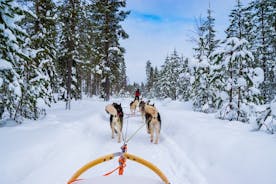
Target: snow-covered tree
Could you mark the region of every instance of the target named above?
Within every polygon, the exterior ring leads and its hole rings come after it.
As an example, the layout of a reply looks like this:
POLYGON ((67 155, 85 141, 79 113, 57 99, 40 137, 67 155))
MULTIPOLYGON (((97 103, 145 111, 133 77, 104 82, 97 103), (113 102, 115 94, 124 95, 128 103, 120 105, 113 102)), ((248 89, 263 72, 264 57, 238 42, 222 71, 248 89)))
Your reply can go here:
POLYGON ((196 29, 197 36, 195 40, 196 40, 196 46, 194 49, 195 53, 194 70, 190 72, 194 74, 191 76, 192 82, 191 99, 192 97, 193 105, 195 110, 205 112, 209 112, 214 111, 213 98, 214 94, 210 86, 209 70, 210 64, 210 55, 215 49, 218 45, 218 41, 215 37, 215 31, 214 26, 215 19, 212 15, 212 10, 209 8, 207 11, 207 16, 206 20, 199 19, 196 29))
POLYGON ((195 53, 194 54, 195 59, 199 62, 201 62, 206 56, 205 47, 206 49, 206 42, 208 42, 204 39, 204 35, 206 31, 206 29, 204 25, 204 20, 200 17, 197 21, 196 19, 195 32, 195 38, 192 39, 193 43, 194 41, 196 46, 193 48, 195 53))
POLYGON ((254 102, 252 103, 258 104, 260 101, 260 90, 257 88, 263 79, 263 72, 261 68, 251 68, 248 64, 254 60, 253 54, 248 50, 248 43, 245 39, 241 39, 234 37, 230 37, 222 44, 218 50, 212 53, 212 65, 210 73, 211 79, 211 84, 212 88, 217 89, 217 97, 216 102, 219 106, 218 109, 223 104, 222 108, 219 112, 219 117, 223 119, 233 120, 248 121, 248 111, 249 103, 254 102))
POLYGON ((192 88, 192 92, 191 97, 193 102, 193 106, 196 111, 208 112, 212 111, 212 103, 210 92, 211 94, 210 87, 210 80, 209 75, 210 67, 209 60, 205 57, 206 58, 202 58, 200 62, 196 60, 194 62, 194 70, 195 70, 192 77, 191 76, 192 88))
POLYGON ((179 78, 180 85, 179 90, 179 98, 184 100, 186 101, 190 100, 192 88, 191 82, 192 74, 192 68, 190 68, 190 62, 191 62, 187 57, 183 62, 181 68, 181 70, 179 78))
POLYGON ((241 5, 241 0, 236 0, 237 3, 235 7, 231 12, 229 16, 230 18, 230 24, 226 30, 227 38, 232 37, 236 37, 240 39, 244 38, 245 40, 246 38, 246 34, 247 36, 248 32, 246 32, 246 21, 245 10, 242 4, 241 5))
POLYGON ((80 22, 80 15, 82 11, 81 4, 80 0, 73 1, 72 0, 63 2, 59 7, 59 19, 61 23, 59 27, 60 27, 59 44, 59 51, 58 55, 59 57, 57 65, 57 70, 61 79, 60 82, 61 82, 60 86, 61 99, 66 100, 66 109, 70 109, 70 103, 72 98, 79 99, 81 96, 81 88, 78 84, 79 67, 79 61, 81 61, 80 56, 79 49, 78 49, 80 42, 81 44, 78 30, 78 26, 80 22))
POLYGON ((36 118, 33 114, 38 109, 32 104, 36 104, 37 99, 32 95, 33 89, 26 87, 26 81, 28 80, 28 76, 34 69, 33 59, 36 55, 37 51, 30 48, 30 40, 27 33, 19 24, 27 13, 27 11, 23 10, 19 5, 12 0, 2 0, 0 3, 0 74, 0 105, 1 117, 3 112, 9 117, 14 119, 18 121, 22 117, 32 118, 36 118))
POLYGON ((150 91, 153 85, 153 69, 152 64, 149 59, 146 63, 146 79, 147 83, 146 81, 147 92, 151 92, 150 91))
MULTIPOLYGON (((26 114, 28 114, 29 109, 34 109, 35 113, 33 114, 34 118, 38 118, 38 113, 36 109, 38 108, 37 99, 42 99, 48 106, 53 100, 53 89, 57 88, 56 81, 56 74, 55 69, 54 62, 56 58, 56 39, 55 4, 50 0, 44 1, 34 1, 32 9, 34 16, 27 16, 25 22, 25 26, 28 31, 30 35, 30 46, 34 49, 38 51, 32 61, 28 62, 25 68, 23 75, 25 76, 24 85, 24 90, 25 92, 24 97, 33 99, 31 103, 26 103, 27 108, 26 109, 26 114)), ((27 99, 23 99, 21 102, 28 101, 27 99)))
POLYGON ((126 67, 123 55, 121 52, 114 51, 113 54, 112 61, 113 75, 111 78, 111 93, 113 93, 118 94, 119 92, 123 93, 122 92, 126 87, 127 80, 126 77, 126 67))
POLYGON ((174 100, 178 98, 179 92, 180 94, 179 88, 181 84, 180 83, 179 77, 180 77, 183 60, 178 54, 176 50, 174 50, 174 51, 171 55, 166 58, 164 65, 162 65, 157 82, 156 83, 156 88, 158 89, 159 93, 159 97, 164 98, 170 98, 174 100))
POLYGON ((254 37, 255 35, 254 44, 254 48, 255 62, 257 66, 262 68, 264 72, 264 81, 261 87, 262 94, 264 98, 265 102, 271 101, 276 93, 275 86, 276 88, 275 80, 276 76, 275 71, 275 64, 276 60, 275 47, 275 42, 276 30, 275 26, 276 6, 274 0, 254 0, 252 4, 253 10, 253 16, 252 18, 254 22, 254 37))
POLYGON ((118 70, 120 63, 124 62, 123 56, 124 50, 120 45, 119 40, 120 38, 125 39, 129 37, 120 24, 126 17, 129 13, 129 11, 124 11, 123 9, 126 5, 126 1, 116 0, 93 0, 93 20, 95 24, 95 33, 96 31, 95 40, 95 45, 94 49, 96 52, 96 58, 95 62, 97 62, 98 66, 101 71, 102 95, 104 96, 105 100, 109 100, 111 94, 112 82, 117 80, 115 74, 118 73, 118 70))
POLYGON ((219 40, 216 40, 216 32, 214 28, 215 24, 215 19, 212 15, 212 11, 210 7, 209 8, 207 11, 207 17, 206 21, 205 21, 203 26, 205 31, 203 37, 205 44, 205 53, 207 57, 208 59, 210 55, 215 49, 218 45, 219 40))

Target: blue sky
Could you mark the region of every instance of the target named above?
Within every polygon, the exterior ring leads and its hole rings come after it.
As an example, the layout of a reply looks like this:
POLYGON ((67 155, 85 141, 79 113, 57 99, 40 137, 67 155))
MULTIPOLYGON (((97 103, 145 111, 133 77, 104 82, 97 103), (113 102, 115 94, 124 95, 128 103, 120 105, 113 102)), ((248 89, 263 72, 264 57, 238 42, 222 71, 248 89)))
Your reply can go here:
MULTIPOLYGON (((228 16, 231 10, 236 5, 236 0, 127 0, 127 7, 126 9, 131 11, 131 13, 123 23, 123 27, 129 35, 129 39, 121 41, 122 46, 125 47, 126 51, 125 57, 129 82, 140 82, 145 81, 145 69, 146 61, 150 60, 154 66, 160 67, 163 64, 165 57, 175 49, 185 57, 192 57, 193 53, 193 43, 190 41, 194 31, 195 21, 199 16, 206 17, 208 7, 210 2, 211 9, 213 10, 213 17, 216 19, 215 26, 218 38, 224 38, 224 31, 228 24, 228 16)), ((246 5, 250 0, 242 0, 242 3, 246 5)))

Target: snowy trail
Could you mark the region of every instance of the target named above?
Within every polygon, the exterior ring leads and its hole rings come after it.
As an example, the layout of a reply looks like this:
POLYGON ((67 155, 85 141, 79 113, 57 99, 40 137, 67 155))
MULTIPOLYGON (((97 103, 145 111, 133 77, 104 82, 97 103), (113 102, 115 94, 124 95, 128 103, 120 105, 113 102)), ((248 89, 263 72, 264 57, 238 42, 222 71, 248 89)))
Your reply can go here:
MULTIPOLYGON (((192 161, 188 159, 185 155, 186 155, 173 140, 169 138, 170 137, 163 132, 166 130, 162 130, 160 143, 157 145, 150 143, 150 139, 148 134, 146 132, 146 126, 145 125, 141 132, 138 136, 134 138, 133 142, 130 142, 129 147, 134 147, 133 150, 138 154, 144 158, 150 161, 156 165, 166 174, 169 179, 171 183, 178 183, 180 182, 186 184, 192 184, 196 183, 201 184, 207 184, 203 176, 198 173, 200 173, 192 161), (142 152, 138 151, 142 149, 142 152)), ((142 123, 141 117, 133 117, 129 119, 130 123, 135 123, 135 126, 131 125, 136 128, 130 128, 129 132, 135 132, 135 129, 139 129, 142 123)), ((150 170, 150 175, 153 175, 150 170)), ((147 173, 143 173, 144 176, 147 173)))
MULTIPOLYGON (((276 183, 274 172, 276 168, 275 150, 272 146, 276 146, 275 136, 268 136, 262 132, 252 133, 249 126, 244 124, 231 124, 224 121, 214 119, 213 116, 190 111, 190 106, 181 102, 160 101, 156 103, 162 117, 162 127, 159 145, 152 144, 144 126, 128 143, 128 152, 150 161, 164 172, 172 184, 205 184, 212 183, 216 184, 249 183, 256 184, 260 182, 271 184, 276 183), (248 176, 255 172, 260 175, 254 174, 252 178, 248 176), (243 166, 238 164, 244 162, 243 166)), ((65 111, 62 103, 56 105, 48 111, 47 118, 37 121, 28 121, 18 127, 0 127, 0 162, 1 184, 55 184, 66 183, 75 171, 88 162, 104 155, 120 151, 121 143, 117 143, 117 139, 111 139, 111 132, 109 124, 109 116, 105 113, 104 108, 107 103, 99 99, 87 99, 82 101, 74 102, 71 111, 65 111)), ((158 176, 150 170, 132 161, 127 161, 125 176, 143 176, 159 180, 158 176)), ((83 178, 89 178, 102 175, 118 167, 117 158, 113 160, 95 167, 81 176, 83 178)), ((124 119, 124 132, 127 127, 127 137, 131 136, 143 123, 142 118, 138 116, 124 119)), ((129 113, 128 105, 131 99, 113 99, 108 103, 117 102, 122 103, 125 113, 129 113)))

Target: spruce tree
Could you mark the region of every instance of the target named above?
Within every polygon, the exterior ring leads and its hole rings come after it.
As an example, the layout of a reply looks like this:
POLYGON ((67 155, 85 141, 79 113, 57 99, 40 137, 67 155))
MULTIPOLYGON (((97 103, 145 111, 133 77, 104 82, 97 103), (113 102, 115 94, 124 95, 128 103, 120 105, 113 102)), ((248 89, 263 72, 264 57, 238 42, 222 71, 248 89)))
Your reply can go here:
POLYGON ((112 75, 118 72, 118 67, 123 60, 122 57, 123 57, 124 49, 120 45, 119 40, 120 38, 124 39, 128 38, 127 32, 125 32, 120 24, 126 17, 130 12, 122 10, 126 5, 126 1, 114 0, 93 0, 93 12, 94 10, 93 18, 96 28, 95 30, 97 34, 95 36, 95 46, 94 48, 97 54, 96 56, 96 61, 101 72, 101 76, 102 86, 102 95, 104 96, 105 100, 109 100, 111 93, 111 84, 117 77, 112 75))
POLYGON ((38 108, 37 99, 43 99, 44 103, 48 105, 54 101, 53 94, 53 90, 59 87, 56 84, 56 73, 54 63, 56 59, 56 24, 55 20, 56 16, 56 8, 54 3, 50 0, 40 0, 38 1, 33 1, 33 5, 32 10, 34 13, 35 17, 29 16, 25 19, 26 24, 25 26, 31 36, 30 39, 31 40, 30 44, 33 49, 38 50, 34 59, 25 66, 25 74, 23 74, 26 78, 24 83, 25 91, 29 91, 29 94, 24 96, 32 99, 32 103, 29 103, 29 106, 26 110, 28 114, 29 109, 33 109, 34 113, 33 118, 38 118, 38 111, 42 111, 38 108))
POLYGON ((275 71, 275 60, 276 62, 275 53, 275 37, 276 33, 275 26, 275 18, 276 14, 275 1, 271 0, 256 0, 252 3, 254 14, 253 12, 254 30, 254 37, 255 35, 254 44, 256 48, 255 51, 255 60, 258 66, 262 68, 264 72, 264 81, 261 86, 262 92, 265 102, 271 101, 276 93, 275 86, 276 88, 275 79, 276 78, 275 71))
POLYGON ((78 31, 78 26, 80 21, 81 7, 81 3, 79 0, 75 1, 71 0, 63 2, 59 7, 59 19, 61 23, 60 27, 59 44, 59 51, 58 55, 59 57, 57 70, 61 79, 60 84, 61 88, 60 89, 61 99, 66 101, 66 109, 70 109, 71 100, 72 98, 79 99, 81 96, 81 88, 78 84, 78 74, 80 67, 78 61, 80 61, 80 55, 78 47, 80 43, 80 35, 78 31))
POLYGON ((174 50, 174 51, 171 55, 166 58, 164 65, 162 65, 160 73, 158 80, 156 84, 158 89, 159 89, 159 97, 164 98, 170 98, 174 100, 176 100, 178 97, 180 93, 179 87, 180 85, 180 81, 179 79, 181 70, 181 66, 183 62, 183 60, 178 54, 176 50, 174 50))
POLYGON ((196 26, 196 34, 197 34, 195 39, 196 43, 196 47, 194 49, 195 53, 194 58, 195 56, 195 62, 193 70, 195 70, 190 72, 194 74, 191 77, 192 88, 191 91, 191 97, 193 102, 193 106, 195 110, 199 111, 208 112, 210 108, 209 105, 211 102, 209 92, 209 63, 208 52, 209 52, 207 48, 213 48, 209 46, 212 45, 210 41, 211 40, 213 40, 212 34, 209 35, 207 29, 207 24, 210 28, 209 29, 209 33, 213 33, 211 28, 213 24, 209 24, 212 23, 212 19, 210 19, 208 25, 207 22, 200 18, 196 26), (207 38, 209 38, 209 44, 207 38), (205 36, 208 35, 210 36, 205 36))
POLYGON ((36 54, 38 52, 30 48, 30 40, 26 31, 20 25, 21 21, 27 13, 18 5, 12 0, 2 0, 0 3, 0 71, 1 80, 0 81, 0 111, 2 118, 12 118, 17 121, 20 121, 21 117, 34 118, 33 116, 30 117, 26 112, 33 113, 37 110, 34 108, 28 109, 28 107, 35 103, 37 99, 33 97, 32 92, 36 92, 32 89, 28 88, 25 83, 28 78, 29 70, 34 70, 33 62, 33 58, 36 54), (3 117, 3 113, 7 114, 3 117))
POLYGON ((246 22, 245 12, 244 12, 245 10, 242 5, 240 0, 236 0, 237 3, 235 7, 231 12, 229 16, 230 18, 230 24, 228 28, 226 30, 227 38, 232 37, 236 37, 240 39, 245 38, 246 40, 246 34, 247 34, 245 26, 246 22))
POLYGON ((192 76, 191 71, 189 67, 190 62, 188 58, 186 58, 180 67, 179 84, 180 82, 179 91, 179 98, 183 99, 184 101, 188 101, 190 99, 191 91, 192 90, 190 81, 192 76))
POLYGON ((189 71, 194 75, 191 76, 192 82, 191 97, 192 97, 194 109, 198 111, 209 112, 214 111, 213 99, 214 93, 210 87, 210 78, 209 74, 210 68, 210 56, 217 46, 219 41, 215 37, 215 31, 214 26, 215 19, 212 15, 212 11, 210 6, 207 11, 207 16, 206 20, 199 19, 199 22, 196 28, 197 35, 196 40, 197 45, 194 49, 195 53, 196 64, 193 71, 189 71))
POLYGON ((218 50, 211 55, 212 59, 212 67, 210 72, 212 77, 211 80, 211 87, 217 91, 216 94, 215 104, 219 106, 217 108, 222 107, 219 113, 219 117, 223 119, 244 121, 248 121, 249 112, 248 108, 250 103, 260 104, 260 92, 258 89, 259 84, 262 82, 262 78, 263 72, 260 68, 253 68, 248 65, 254 60, 253 54, 247 49, 249 44, 245 39, 241 39, 234 37, 230 37, 224 42, 218 50))
POLYGON ((148 60, 146 63, 146 79, 147 83, 146 81, 147 93, 148 93, 152 90, 153 86, 153 77, 154 73, 153 69, 154 70, 152 66, 152 63, 148 60))
POLYGON ((216 32, 214 28, 215 19, 212 15, 212 11, 209 6, 209 9, 207 11, 207 18, 205 22, 204 23, 205 35, 204 33, 203 38, 205 41, 205 53, 207 58, 209 58, 210 55, 215 49, 218 45, 218 43, 219 41, 215 39, 215 34, 216 32))

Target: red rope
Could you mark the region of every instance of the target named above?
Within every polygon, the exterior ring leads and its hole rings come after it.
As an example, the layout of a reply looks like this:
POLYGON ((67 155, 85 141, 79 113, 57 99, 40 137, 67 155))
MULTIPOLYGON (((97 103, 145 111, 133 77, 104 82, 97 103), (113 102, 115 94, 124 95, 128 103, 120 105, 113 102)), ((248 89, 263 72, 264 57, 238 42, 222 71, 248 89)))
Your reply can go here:
POLYGON ((124 169, 126 166, 126 159, 123 154, 124 153, 127 151, 127 144, 123 144, 125 145, 121 146, 122 154, 119 158, 118 163, 119 161, 119 166, 111 171, 103 175, 103 176, 107 176, 111 174, 117 170, 119 170, 118 173, 119 175, 123 175, 124 169))
POLYGON ((119 169, 119 165, 118 167, 111 171, 103 175, 103 176, 107 176, 111 174, 117 170, 119 169))
POLYGON ((126 166, 126 159, 122 154, 119 158, 119 173, 118 171, 119 175, 123 175, 124 169, 126 166))

